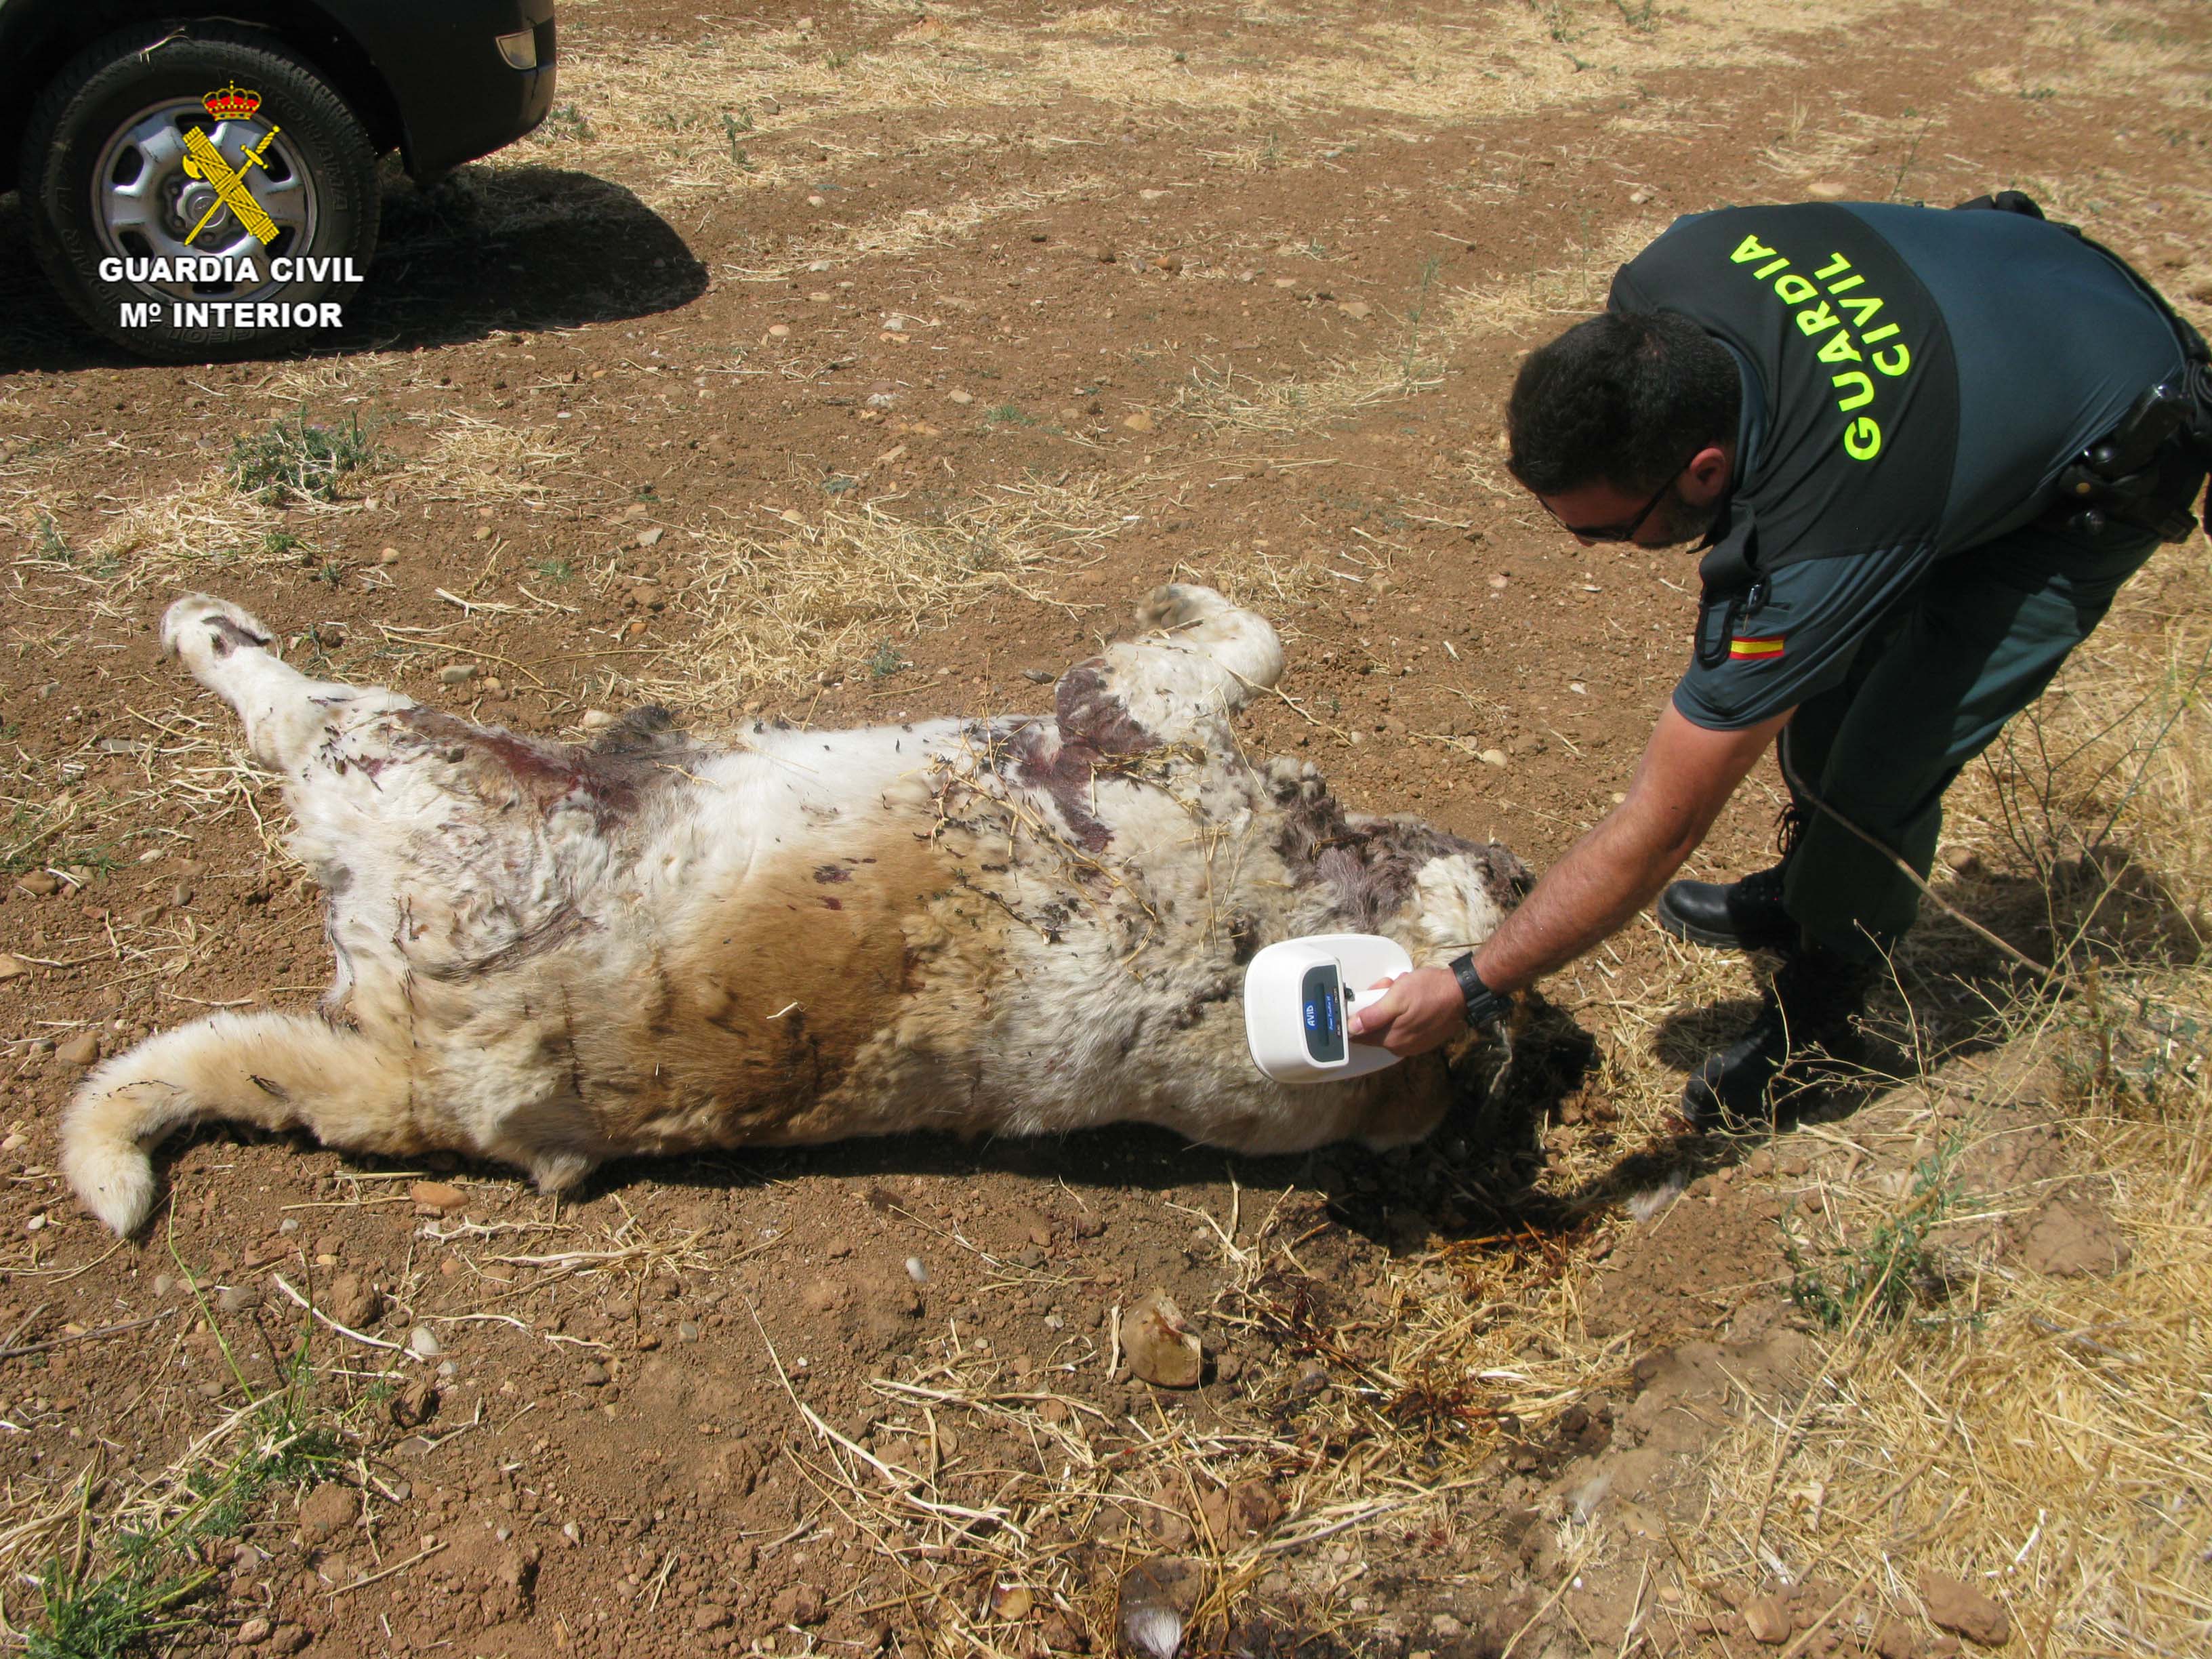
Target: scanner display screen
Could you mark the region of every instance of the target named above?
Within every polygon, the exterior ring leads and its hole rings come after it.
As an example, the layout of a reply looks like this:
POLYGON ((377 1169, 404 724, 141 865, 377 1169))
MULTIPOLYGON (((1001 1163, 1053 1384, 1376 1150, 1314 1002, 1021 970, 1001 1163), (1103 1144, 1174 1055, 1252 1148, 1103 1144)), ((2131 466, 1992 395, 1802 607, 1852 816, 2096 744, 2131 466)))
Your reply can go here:
POLYGON ((1318 1064, 1333 1065, 1346 1060, 1347 1050, 1344 1026, 1340 975, 1334 963, 1308 968, 1302 981, 1302 1019, 1305 1042, 1310 1060, 1318 1064))

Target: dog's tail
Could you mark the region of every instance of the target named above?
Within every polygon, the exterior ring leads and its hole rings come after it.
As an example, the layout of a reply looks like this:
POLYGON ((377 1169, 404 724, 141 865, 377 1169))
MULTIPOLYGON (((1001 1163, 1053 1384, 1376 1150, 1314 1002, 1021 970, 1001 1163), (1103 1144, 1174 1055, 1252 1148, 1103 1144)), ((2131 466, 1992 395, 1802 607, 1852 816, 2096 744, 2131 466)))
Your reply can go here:
POLYGON ((270 1130, 304 1126, 328 1144, 361 1150, 404 1152, 418 1149, 419 1137, 408 1109, 409 1091, 404 1062, 362 1034, 337 1028, 313 1016, 286 1013, 222 1014, 156 1036, 95 1069, 78 1090, 64 1117, 60 1167, 85 1206, 118 1234, 128 1235, 143 1224, 152 1207, 156 1187, 149 1153, 179 1127, 210 1119, 246 1121, 270 1130))

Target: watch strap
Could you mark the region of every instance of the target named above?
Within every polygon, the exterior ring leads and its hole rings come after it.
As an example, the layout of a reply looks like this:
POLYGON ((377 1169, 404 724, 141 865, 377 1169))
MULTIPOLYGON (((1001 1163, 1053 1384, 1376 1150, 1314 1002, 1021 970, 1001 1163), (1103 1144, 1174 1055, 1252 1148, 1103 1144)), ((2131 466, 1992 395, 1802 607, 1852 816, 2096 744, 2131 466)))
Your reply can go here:
POLYGON ((1452 959, 1449 965, 1455 977, 1463 999, 1467 1021, 1471 1027, 1489 1028, 1499 1024, 1508 1011, 1510 1000, 1487 988, 1476 971, 1471 951, 1452 959))

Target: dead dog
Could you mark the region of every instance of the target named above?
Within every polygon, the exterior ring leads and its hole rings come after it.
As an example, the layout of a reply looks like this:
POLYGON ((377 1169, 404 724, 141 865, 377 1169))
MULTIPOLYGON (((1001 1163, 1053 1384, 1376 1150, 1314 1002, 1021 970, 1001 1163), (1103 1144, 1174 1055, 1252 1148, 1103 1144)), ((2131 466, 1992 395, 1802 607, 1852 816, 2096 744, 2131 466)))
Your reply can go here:
POLYGON ((89 1075, 66 1114, 62 1166, 86 1206, 120 1233, 145 1220, 156 1191, 148 1152, 175 1128, 207 1118, 306 1129, 332 1147, 404 1158, 441 1148, 515 1165, 556 1192, 611 1158, 930 1129, 1029 1135, 1137 1120, 1232 1150, 1279 1153, 1353 1136, 1379 1148, 1425 1136, 1448 1104, 1446 1061, 1432 1055, 1346 1084, 1286 1089, 1249 1062, 1239 996, 1243 966, 1261 945, 1306 933, 1382 932, 1435 963, 1486 939, 1528 881, 1512 854, 1402 818, 1346 814, 1310 765, 1247 761, 1230 719, 1284 667, 1275 629, 1207 588, 1163 587, 1139 613, 1144 633, 1070 669, 1057 683, 1054 714, 825 732, 762 724, 721 743, 684 734, 659 710, 634 714, 589 747, 531 738, 428 708, 398 692, 311 680, 280 660, 268 630, 238 606, 196 594, 169 608, 162 642, 242 718, 254 757, 280 775, 297 826, 289 844, 322 887, 336 975, 319 1012, 222 1013, 155 1036, 89 1075))

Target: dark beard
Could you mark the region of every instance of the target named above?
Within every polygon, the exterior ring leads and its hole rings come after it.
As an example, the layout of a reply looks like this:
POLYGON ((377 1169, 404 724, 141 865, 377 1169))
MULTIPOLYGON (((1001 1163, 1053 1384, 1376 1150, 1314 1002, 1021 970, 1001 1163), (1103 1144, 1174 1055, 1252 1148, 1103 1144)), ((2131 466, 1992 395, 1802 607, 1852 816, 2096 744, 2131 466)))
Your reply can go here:
POLYGON ((1668 548, 1681 546, 1705 539, 1721 515, 1722 503, 1717 501, 1703 507, 1693 507, 1682 500, 1678 492, 1670 492, 1653 514, 1661 537, 1656 543, 1648 542, 1644 544, 1668 548))

